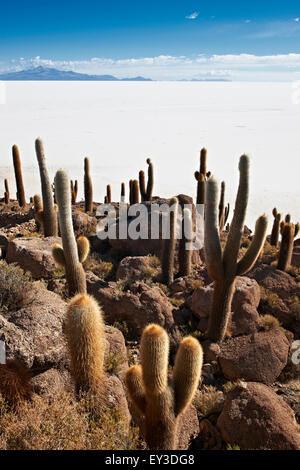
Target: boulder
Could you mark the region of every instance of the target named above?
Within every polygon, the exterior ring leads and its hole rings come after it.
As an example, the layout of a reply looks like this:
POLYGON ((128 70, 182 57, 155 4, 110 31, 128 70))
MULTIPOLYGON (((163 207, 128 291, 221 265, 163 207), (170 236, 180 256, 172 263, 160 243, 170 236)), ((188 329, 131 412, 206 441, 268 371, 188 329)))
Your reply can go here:
POLYGON ((157 275, 158 271, 157 267, 154 267, 151 260, 151 257, 147 256, 136 256, 132 257, 127 257, 122 259, 118 267, 116 274, 116 280, 127 279, 131 281, 135 281, 153 277, 153 276, 157 275))
POLYGON ((290 344, 284 332, 280 327, 269 331, 262 331, 254 333, 250 335, 233 338, 224 343, 218 356, 218 360, 223 373, 225 377, 231 380, 235 380, 239 378, 250 381, 262 382, 268 384, 272 384, 276 379, 287 364, 290 344))
POLYGON ((44 395, 50 397, 52 400, 61 395, 64 390, 72 390, 71 376, 70 376, 69 372, 65 370, 61 371, 51 368, 35 376, 31 380, 31 384, 32 382, 34 392, 40 395, 44 395))
POLYGON ((283 399, 275 394, 270 388, 263 384, 250 382, 251 383, 242 383, 229 392, 222 411, 217 421, 217 425, 221 432, 223 439, 228 443, 232 445, 237 445, 242 449, 267 450, 300 450, 300 436, 295 417, 293 412, 283 399))
POLYGON ((105 325, 106 345, 105 356, 108 360, 108 358, 112 358, 117 361, 117 372, 116 370, 117 375, 121 374, 128 369, 128 357, 127 350, 124 337, 121 331, 109 325, 105 325))
MULTIPOLYGON (((232 314, 229 321, 228 328, 232 336, 250 333, 256 331, 259 327, 259 315, 257 310, 260 300, 260 288, 257 282, 253 279, 243 276, 236 279, 235 289, 232 301, 232 314)), ((200 319, 208 318, 209 316, 213 293, 214 283, 212 283, 207 286, 195 289, 193 293, 187 300, 188 304, 194 315, 200 319)))
POLYGON ((76 238, 82 235, 87 236, 92 232, 97 230, 96 229, 97 221, 96 217, 92 217, 90 216, 86 213, 79 210, 73 209, 72 211, 72 215, 73 227, 76 238))
POLYGON ((167 297, 157 285, 152 287, 142 282, 136 282, 130 285, 130 290, 122 290, 122 286, 117 283, 111 283, 107 286, 96 276, 89 273, 87 277, 87 287, 88 293, 94 296, 102 306, 105 315, 105 319, 110 323, 117 321, 126 321, 135 333, 140 334, 146 325, 153 322, 158 324, 169 330, 173 327, 174 323, 172 312, 172 306, 167 297))
POLYGON ((46 278, 52 276, 56 268, 52 255, 52 248, 54 243, 61 243, 61 239, 58 237, 52 237, 42 238, 33 237, 29 238, 16 238, 8 243, 6 258, 7 263, 17 263, 25 271, 29 271, 35 279, 46 278))
POLYGON ((109 408, 117 412, 124 421, 129 425, 130 419, 130 415, 127 401, 125 392, 122 383, 119 378, 114 375, 108 375, 106 379, 105 388, 105 405, 109 408))

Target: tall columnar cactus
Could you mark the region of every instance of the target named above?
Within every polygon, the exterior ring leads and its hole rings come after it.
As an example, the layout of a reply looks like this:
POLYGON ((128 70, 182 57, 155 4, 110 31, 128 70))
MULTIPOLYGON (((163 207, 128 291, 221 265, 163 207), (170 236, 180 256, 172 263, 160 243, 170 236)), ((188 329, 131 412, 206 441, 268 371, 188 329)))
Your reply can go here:
POLYGON ((229 216, 230 209, 230 205, 229 202, 225 208, 224 215, 224 220, 223 229, 226 224, 229 216))
POLYGON ((152 197, 154 184, 154 173, 153 166, 152 162, 150 158, 147 158, 146 163, 147 161, 148 167, 148 177, 146 193, 146 201, 152 201, 152 197))
POLYGON ((133 180, 130 180, 129 183, 129 204, 132 205, 133 203, 133 199, 132 190, 133 180))
POLYGON ((138 180, 133 180, 132 183, 132 204, 138 204, 139 202, 139 184, 138 180))
POLYGON ((40 173, 42 193, 43 203, 43 208, 42 213, 39 214, 41 221, 42 219, 43 232, 45 237, 57 236, 58 231, 57 216, 57 212, 53 201, 51 184, 48 173, 45 156, 43 142, 39 137, 35 142, 35 147, 40 173))
POLYGON ((219 206, 219 225, 220 231, 222 231, 225 223, 225 211, 224 207, 225 197, 225 183, 223 180, 221 183, 221 192, 219 206))
POLYGON ((200 152, 200 171, 196 171, 195 174, 195 178, 197 182, 197 204, 205 204, 206 183, 207 173, 207 150, 203 147, 200 152))
POLYGON ((276 208, 274 208, 272 212, 274 219, 271 235, 270 242, 271 245, 277 247, 278 243, 280 230, 280 226, 282 215, 283 214, 278 213, 276 208))
POLYGON ((107 185, 107 203, 110 204, 111 202, 111 186, 109 185, 107 185))
POLYGON ((203 355, 200 343, 194 337, 187 337, 182 340, 176 355, 172 382, 168 380, 169 339, 167 333, 160 325, 150 324, 144 330, 141 338, 140 349, 141 366, 134 365, 126 372, 126 383, 130 398, 138 413, 145 417, 145 439, 149 448, 153 450, 176 450, 178 443, 178 418, 190 405, 196 392, 201 374, 203 355))
POLYGON ((191 266, 192 250, 187 248, 189 248, 188 244, 192 242, 192 233, 193 229, 192 224, 192 214, 190 210, 186 208, 183 209, 182 232, 182 236, 180 240, 179 249, 179 276, 186 276, 190 275, 191 271, 191 266))
POLYGON ((170 285, 174 280, 174 264, 176 240, 176 227, 178 207, 178 199, 175 197, 171 198, 169 203, 170 211, 170 237, 165 239, 163 252, 162 259, 162 276, 164 284, 170 285))
POLYGON ((72 205, 75 205, 76 203, 78 188, 78 183, 76 179, 75 181, 75 185, 71 179, 71 193, 72 205))
POLYGON ((55 177, 55 185, 59 214, 59 223, 63 247, 56 243, 53 247, 52 253, 55 261, 58 265, 64 267, 70 296, 80 293, 86 293, 86 276, 82 264, 88 255, 89 244, 88 240, 81 236, 76 244, 73 228, 71 205, 70 182, 67 173, 63 170, 58 170, 55 177), (83 243, 88 249, 82 250, 83 243), (80 240, 84 238, 84 241, 80 240))
POLYGON ((214 288, 213 299, 210 312, 208 331, 207 335, 212 341, 221 342, 224 338, 229 318, 236 277, 246 273, 253 267, 265 241, 268 220, 265 214, 257 219, 254 236, 250 245, 244 256, 237 262, 243 230, 248 200, 249 184, 249 156, 243 155, 240 159, 239 165, 240 177, 239 185, 233 218, 230 227, 226 245, 223 253, 221 246, 219 233, 218 212, 218 186, 215 178, 211 176, 207 181, 206 204, 205 231, 205 250, 207 266, 210 277, 214 280, 214 288))
POLYGON ((42 219, 43 207, 41 195, 37 194, 33 196, 34 208, 34 216, 36 224, 36 226, 38 233, 41 229, 42 223, 42 219))
POLYGON ((124 202, 125 202, 125 184, 123 181, 121 184, 121 201, 124 202))
POLYGON ((207 176, 207 150, 206 148, 202 148, 200 152, 200 173, 204 175, 205 176, 207 176))
POLYGON ((287 221, 284 225, 281 242, 280 246, 280 250, 278 260, 277 269, 284 271, 290 266, 293 250, 293 243, 295 231, 294 225, 287 221))
POLYGON ((93 189, 92 180, 90 174, 90 164, 89 159, 87 156, 84 160, 84 186, 85 206, 85 212, 92 212, 93 208, 93 189))
POLYGON ((15 174, 17 193, 17 199, 20 207, 24 207, 26 204, 24 188, 23 181, 21 164, 20 153, 18 148, 17 145, 13 145, 12 150, 14 168, 15 174))
POLYGON ((103 316, 101 309, 93 297, 85 294, 79 294, 69 301, 66 319, 66 335, 71 358, 71 373, 75 383, 77 393, 82 392, 90 392, 99 396, 103 395, 103 390, 105 377, 104 368, 105 334, 103 316))
POLYGON ((6 178, 4 181, 5 190, 4 194, 4 198, 5 204, 9 204, 10 200, 10 195, 9 190, 8 181, 6 178))
POLYGON ((142 202, 146 201, 147 195, 146 191, 145 178, 145 174, 143 170, 142 169, 139 173, 139 185, 140 189, 141 199, 142 202))

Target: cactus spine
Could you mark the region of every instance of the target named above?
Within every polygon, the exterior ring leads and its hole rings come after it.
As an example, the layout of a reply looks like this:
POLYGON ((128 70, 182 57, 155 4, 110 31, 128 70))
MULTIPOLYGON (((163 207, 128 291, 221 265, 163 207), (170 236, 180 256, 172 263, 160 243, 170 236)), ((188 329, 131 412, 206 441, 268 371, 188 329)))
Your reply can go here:
POLYGON ((179 249, 179 276, 186 276, 190 275, 191 271, 191 263, 192 251, 187 245, 192 242, 192 215, 190 210, 186 208, 183 209, 182 232, 182 236, 180 240, 179 249))
POLYGON ((148 165, 148 177, 146 193, 146 201, 152 201, 152 196, 154 184, 154 173, 152 161, 149 157, 146 161, 148 165))
POLYGON ((273 212, 274 220, 271 234, 270 243, 271 245, 277 247, 279 238, 280 226, 282 214, 278 213, 276 208, 274 208, 272 214, 273 212))
POLYGON ((69 295, 71 296, 77 293, 86 293, 86 276, 82 264, 86 259, 79 259, 79 254, 80 250, 77 246, 73 230, 71 204, 70 183, 67 173, 63 170, 58 170, 55 177, 55 183, 56 197, 58 202, 59 216, 59 223, 63 246, 62 247, 58 244, 54 245, 52 253, 56 263, 65 268, 67 282, 68 284, 69 295))
POLYGON ((20 207, 24 207, 26 204, 24 188, 23 181, 21 164, 20 153, 18 148, 17 145, 13 145, 12 150, 15 175, 17 192, 17 199, 20 207))
POLYGON ((170 211, 170 238, 165 240, 162 261, 162 272, 163 282, 169 286, 174 280, 174 260, 175 256, 176 234, 176 228, 178 205, 178 200, 176 197, 172 197, 169 203, 170 211))
POLYGON ((66 319, 66 335, 71 358, 71 373, 75 383, 77 393, 83 391, 98 395, 102 393, 105 379, 104 366, 105 336, 103 316, 102 311, 93 297, 85 294, 79 294, 69 301, 66 319))
POLYGON ((168 383, 168 371, 169 339, 165 330, 157 324, 150 324, 144 329, 141 340, 140 347, 141 366, 133 366, 126 372, 126 383, 130 398, 138 412, 145 417, 145 437, 148 447, 152 450, 176 450, 178 438, 178 418, 190 405, 197 389, 201 373, 203 358, 203 353, 200 343, 193 337, 185 337, 180 345, 176 355, 172 382, 168 383))
POLYGON ((9 204, 10 200, 10 195, 9 190, 8 181, 6 178, 4 181, 5 190, 4 197, 5 204, 9 204))
POLYGON ((44 148, 42 140, 39 137, 35 142, 35 147, 40 173, 42 193, 43 203, 43 212, 39 214, 42 220, 44 237, 57 236, 58 231, 57 218, 57 213, 55 209, 54 202, 52 196, 52 190, 47 168, 46 163, 44 148))
POLYGON ((92 212, 93 206, 93 189, 92 180, 90 174, 90 164, 89 159, 87 156, 84 160, 84 185, 85 205, 85 212, 92 212))
POLYGON ((293 249, 293 243, 295 231, 294 225, 289 222, 285 222, 283 229, 281 242, 279 255, 278 260, 277 269, 284 271, 286 271, 289 266, 291 262, 292 255, 293 249))
POLYGON ((215 282, 207 335, 212 341, 221 342, 224 338, 230 313, 232 297, 234 290, 236 276, 244 274, 250 270, 258 257, 265 240, 268 221, 266 215, 262 215, 257 219, 254 236, 248 249, 241 260, 237 261, 243 230, 248 200, 249 184, 249 156, 243 155, 240 159, 239 165, 240 177, 239 186, 235 206, 234 215, 231 223, 225 248, 223 254, 222 251, 219 234, 218 212, 217 208, 218 204, 218 186, 216 180, 211 176, 207 182, 206 203, 205 232, 205 251, 206 259, 209 275, 215 282))

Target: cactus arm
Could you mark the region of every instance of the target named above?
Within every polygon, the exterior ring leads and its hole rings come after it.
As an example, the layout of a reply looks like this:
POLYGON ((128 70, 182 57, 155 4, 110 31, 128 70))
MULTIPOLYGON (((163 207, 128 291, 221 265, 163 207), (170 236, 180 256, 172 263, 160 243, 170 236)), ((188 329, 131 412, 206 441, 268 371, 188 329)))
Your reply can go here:
POLYGON ((262 215, 257 219, 255 227, 255 231, 253 239, 248 249, 242 259, 238 262, 237 266, 236 275, 242 275, 248 272, 252 268, 256 261, 265 242, 266 234, 268 223, 268 219, 266 215, 262 215))
POLYGON ((125 377, 126 384, 129 394, 131 400, 137 410, 140 414, 144 415, 146 410, 146 398, 142 378, 142 370, 140 366, 134 365, 127 370, 125 377))
POLYGON ((200 343, 193 337, 190 336, 183 339, 176 354, 174 370, 173 371, 173 377, 175 400, 175 416, 185 411, 191 403, 199 383, 203 361, 203 352, 200 343))
POLYGON ((61 245, 57 243, 55 243, 52 248, 52 255, 56 264, 61 267, 65 267, 66 263, 63 249, 61 245))
POLYGON ((80 236, 76 241, 77 245, 79 261, 80 263, 84 263, 86 260, 89 254, 90 248, 90 244, 88 239, 84 236, 80 236))
POLYGON ((141 363, 143 374, 143 381, 146 392, 146 394, 159 394, 164 392, 167 386, 168 376, 169 339, 165 330, 157 324, 149 324, 144 330, 142 335, 140 347, 141 363))
POLYGON ((222 260, 222 252, 219 235, 218 212, 217 208, 218 204, 218 187, 217 182, 213 176, 207 181, 206 188, 206 204, 205 227, 205 253, 208 271, 212 279, 217 280, 223 279, 224 275, 222 260))
POLYGON ((202 148, 200 154, 200 173, 206 176, 207 172, 207 150, 206 148, 202 148))
POLYGON ((197 204, 205 204, 205 197, 206 183, 205 176, 197 171, 195 173, 195 178, 197 181, 197 204))

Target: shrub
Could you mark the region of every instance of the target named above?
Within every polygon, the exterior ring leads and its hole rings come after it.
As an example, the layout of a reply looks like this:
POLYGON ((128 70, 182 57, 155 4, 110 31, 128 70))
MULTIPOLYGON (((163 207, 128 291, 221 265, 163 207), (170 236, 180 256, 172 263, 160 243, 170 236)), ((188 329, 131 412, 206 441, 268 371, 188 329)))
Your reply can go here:
POLYGON ((4 311, 16 310, 23 307, 29 300, 30 295, 28 295, 32 289, 32 283, 30 275, 28 273, 24 273, 22 269, 15 264, 8 264, 4 261, 0 259, 0 309, 4 311))

